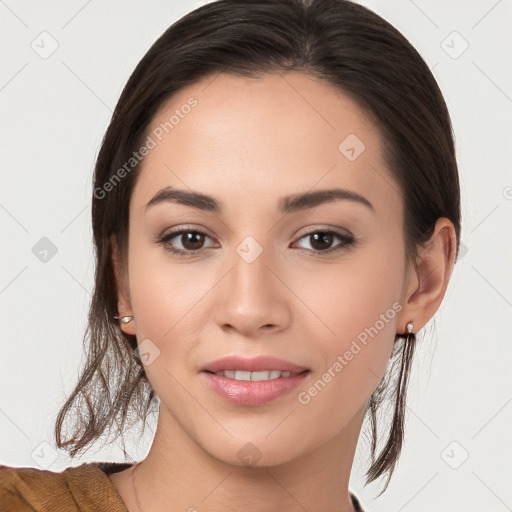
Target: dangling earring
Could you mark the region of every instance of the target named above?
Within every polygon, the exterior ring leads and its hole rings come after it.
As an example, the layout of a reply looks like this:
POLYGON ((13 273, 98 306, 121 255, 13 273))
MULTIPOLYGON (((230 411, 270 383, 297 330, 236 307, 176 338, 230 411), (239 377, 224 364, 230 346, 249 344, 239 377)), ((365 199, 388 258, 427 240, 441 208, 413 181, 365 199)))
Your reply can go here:
POLYGON ((126 316, 121 318, 118 316, 114 315, 115 320, 116 319, 120 319, 121 322, 125 324, 130 322, 134 318, 131 316, 126 316))

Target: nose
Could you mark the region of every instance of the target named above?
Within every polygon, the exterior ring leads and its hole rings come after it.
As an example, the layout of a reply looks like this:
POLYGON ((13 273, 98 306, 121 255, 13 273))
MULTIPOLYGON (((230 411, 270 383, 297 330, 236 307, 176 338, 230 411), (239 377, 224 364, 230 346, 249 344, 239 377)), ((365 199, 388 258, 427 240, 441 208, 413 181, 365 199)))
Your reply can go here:
POLYGON ((290 322, 291 293, 284 283, 270 251, 263 250, 261 254, 252 261, 241 253, 235 253, 232 262, 232 267, 216 288, 215 308, 215 321, 225 331, 235 331, 247 337, 254 337, 266 332, 278 332, 287 328, 290 322))

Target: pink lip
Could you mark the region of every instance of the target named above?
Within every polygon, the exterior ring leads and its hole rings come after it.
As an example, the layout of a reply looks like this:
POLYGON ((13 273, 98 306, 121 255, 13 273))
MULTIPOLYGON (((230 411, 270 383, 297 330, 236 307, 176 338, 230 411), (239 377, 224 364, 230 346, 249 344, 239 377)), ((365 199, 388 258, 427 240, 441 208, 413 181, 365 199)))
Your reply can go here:
POLYGON ((203 371, 202 374, 210 388, 216 393, 229 402, 245 406, 258 406, 266 404, 286 394, 299 385, 309 373, 309 371, 305 371, 289 377, 282 377, 265 381, 241 381, 203 371))
POLYGON ((290 362, 270 356, 258 356, 254 358, 246 358, 239 356, 228 356, 209 363, 202 370, 202 374, 206 380, 207 385, 216 393, 229 402, 245 406, 258 406, 266 404, 286 394, 299 385, 309 373, 308 369, 290 362), (275 371, 290 372, 296 375, 263 381, 241 381, 223 376, 215 375, 216 372, 225 370, 260 371, 275 371))
POLYGON ((306 368, 281 359, 270 356, 259 356, 250 359, 239 356, 228 356, 214 361, 205 366, 202 370, 214 373, 218 371, 230 370, 257 371, 261 371, 270 370, 297 373, 303 372, 306 368))

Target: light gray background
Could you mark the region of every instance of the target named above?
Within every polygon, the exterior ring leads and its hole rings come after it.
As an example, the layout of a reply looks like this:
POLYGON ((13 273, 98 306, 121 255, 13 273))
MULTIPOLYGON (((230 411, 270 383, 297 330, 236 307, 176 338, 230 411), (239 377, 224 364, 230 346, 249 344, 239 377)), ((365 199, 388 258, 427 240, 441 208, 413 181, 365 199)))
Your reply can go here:
MULTIPOLYGON (((100 143, 121 90, 133 69, 156 38, 180 16, 206 2, 198 1, 30 1, 0 0, 0 49, 2 60, 0 75, 0 166, 3 178, 0 193, 1 250, 0 307, 2 322, 0 372, 0 464, 31 466, 56 471, 91 460, 125 460, 117 445, 91 450, 81 459, 72 461, 53 447, 53 421, 66 396, 73 387, 82 356, 82 339, 93 280, 93 259, 90 220, 91 176, 100 143), (57 247, 57 253, 43 263, 31 249, 45 236, 57 247), (50 56, 43 54, 59 44, 50 56)), ((510 58, 512 1, 377 0, 360 2, 376 11, 403 32, 432 68, 447 101, 455 131, 461 182, 463 225, 463 255, 457 263, 442 307, 425 332, 410 381, 406 446, 387 492, 375 501, 376 486, 362 487, 366 446, 360 442, 351 485, 369 511, 503 511, 512 509, 512 443, 509 431, 512 415, 512 394, 510 365, 512 320, 511 243, 512 177, 511 173, 512 95, 510 58)), ((153 438, 149 434, 145 443, 127 443, 132 459, 143 459, 153 438)))

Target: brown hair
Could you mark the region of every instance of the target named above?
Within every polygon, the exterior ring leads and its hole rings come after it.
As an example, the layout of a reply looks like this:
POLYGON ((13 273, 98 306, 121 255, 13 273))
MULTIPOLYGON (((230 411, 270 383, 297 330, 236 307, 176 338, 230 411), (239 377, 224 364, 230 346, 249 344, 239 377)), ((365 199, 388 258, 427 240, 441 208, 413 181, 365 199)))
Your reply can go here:
MULTIPOLYGON (((401 188, 405 207, 404 236, 407 259, 416 266, 417 247, 430 240, 437 218, 446 217, 454 224, 457 238, 457 254, 460 240, 460 193, 451 122, 440 90, 426 63, 401 33, 378 15, 364 7, 346 0, 219 0, 198 8, 171 25, 151 47, 137 66, 123 90, 103 140, 95 168, 92 219, 96 260, 95 284, 84 341, 87 351, 87 359, 76 386, 57 416, 55 430, 57 446, 68 450, 72 458, 117 423, 117 435, 122 434, 132 409, 145 426, 150 407, 158 402, 139 359, 134 354, 137 344, 135 337, 123 333, 114 317, 117 313, 117 291, 113 265, 111 237, 116 236, 121 264, 126 257, 130 198, 137 176, 137 164, 120 180, 118 172, 141 146, 147 135, 148 125, 163 103, 181 88, 206 76, 222 72, 252 77, 267 73, 299 71, 332 84, 356 100, 359 105, 373 115, 385 144, 385 159, 391 173, 401 188), (64 421, 70 415, 74 420, 72 436, 63 440, 64 421)), ((387 486, 402 447, 407 380, 415 346, 414 334, 406 344, 402 336, 398 336, 385 374, 369 400, 366 411, 372 426, 372 462, 367 474, 367 484, 388 472, 387 486), (394 399, 390 433, 377 458, 377 410, 387 395, 394 399)))

